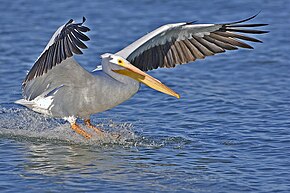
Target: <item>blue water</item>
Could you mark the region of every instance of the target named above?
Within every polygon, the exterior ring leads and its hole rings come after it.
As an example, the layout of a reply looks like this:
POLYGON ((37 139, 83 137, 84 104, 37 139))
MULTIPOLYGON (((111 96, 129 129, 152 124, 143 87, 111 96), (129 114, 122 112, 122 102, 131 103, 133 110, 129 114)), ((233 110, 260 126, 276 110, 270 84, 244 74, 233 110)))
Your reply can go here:
POLYGON ((76 1, 63 1, 5 0, 0 3, 0 185, 0 192, 262 192, 290 192, 290 53, 290 36, 289 31, 290 5, 288 1, 264 1, 260 0, 228 1, 224 0, 206 1, 92 1, 88 0, 76 1), (71 18, 81 21, 82 16, 86 16, 87 20, 86 24, 91 28, 89 47, 85 54, 76 58, 87 70, 93 70, 100 62, 99 55, 106 52, 114 53, 144 34, 165 23, 197 20, 203 23, 236 21, 250 16, 262 10, 254 22, 269 23, 264 29, 271 32, 257 38, 264 40, 263 44, 252 44, 255 50, 241 50, 228 52, 173 69, 159 69, 149 73, 182 95, 180 100, 154 91, 144 86, 134 97, 116 108, 93 116, 92 121, 107 131, 120 133, 122 137, 118 141, 110 139, 101 141, 97 138, 87 141, 71 131, 67 123, 37 114, 12 103, 21 97, 21 83, 26 73, 42 51, 53 32, 61 25, 71 18))

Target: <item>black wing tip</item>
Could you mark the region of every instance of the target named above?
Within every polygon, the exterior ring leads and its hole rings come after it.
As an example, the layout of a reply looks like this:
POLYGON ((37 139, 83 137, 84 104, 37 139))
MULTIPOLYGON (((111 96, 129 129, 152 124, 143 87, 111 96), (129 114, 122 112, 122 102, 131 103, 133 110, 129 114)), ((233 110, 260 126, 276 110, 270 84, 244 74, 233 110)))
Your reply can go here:
MULTIPOLYGON (((258 30, 246 29, 249 28, 261 27, 266 26, 270 24, 262 23, 245 24, 243 23, 251 20, 258 16, 261 12, 260 10, 259 12, 252 16, 248 18, 234 22, 223 24, 223 25, 222 29, 228 31, 244 33, 258 34, 262 34, 269 33, 269 31, 262 30, 258 30)), ((260 42, 262 41, 258 41, 256 42, 260 42)))
POLYGON ((227 26, 234 27, 259 27, 266 26, 269 24, 236 24, 238 25, 233 24, 235 25, 229 25, 227 26))
POLYGON ((186 22, 185 25, 190 25, 195 23, 199 21, 197 20, 193 20, 195 21, 186 22))
POLYGON ((243 33, 258 34, 262 34, 269 33, 269 31, 259 30, 255 30, 240 28, 225 28, 226 31, 238 32, 243 33))
POLYGON ((243 23, 251 20, 258 16, 261 12, 262 10, 259 11, 259 12, 252 16, 245 19, 234 22, 227 23, 224 25, 230 25, 234 24, 243 23))
MULTIPOLYGON (((226 23, 223 24, 223 26, 228 27, 260 27, 270 25, 265 23, 259 24, 240 24, 248 21, 249 21, 253 19, 258 16, 261 12, 262 10, 259 11, 259 12, 252 16, 245 19, 234 22, 226 23), (234 25, 237 24, 239 25, 234 25)), ((270 31, 261 31, 261 33, 267 33, 270 31)))
MULTIPOLYGON (((80 25, 81 27, 85 22, 87 20, 85 16, 82 17, 82 22, 74 24, 76 25, 80 25)), ((75 20, 71 19, 65 24, 66 27, 71 24, 73 24, 75 20)), ((89 30, 87 31, 91 30, 87 27, 86 28, 89 30)), ((84 27, 86 26, 83 26, 84 27)))
POLYGON ((64 25, 67 26, 70 24, 74 22, 74 21, 75 20, 71 19, 64 25))

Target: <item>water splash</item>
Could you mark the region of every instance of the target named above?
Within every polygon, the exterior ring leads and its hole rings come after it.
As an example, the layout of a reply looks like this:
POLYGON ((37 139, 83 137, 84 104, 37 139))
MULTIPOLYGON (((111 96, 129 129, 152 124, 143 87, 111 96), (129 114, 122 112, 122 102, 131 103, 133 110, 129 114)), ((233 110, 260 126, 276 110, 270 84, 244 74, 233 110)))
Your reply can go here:
POLYGON ((127 140, 134 140, 136 137, 133 131, 133 125, 129 123, 119 123, 104 119, 96 126, 102 128, 106 131, 105 138, 101 138, 94 132, 88 128, 82 126, 86 131, 92 134, 92 138, 89 140, 84 139, 83 137, 73 132, 70 128, 69 124, 59 119, 56 119, 36 113, 28 109, 24 108, 20 108, 14 107, 10 108, 2 107, 0 105, 0 136, 4 136, 9 138, 13 138, 19 140, 46 141, 58 141, 63 143, 100 144, 114 144, 116 143, 121 144, 126 143, 127 140), (113 139, 112 134, 120 135, 119 139, 113 139))
POLYGON ((106 133, 104 139, 99 136, 92 130, 81 124, 82 128, 93 136, 90 140, 85 139, 71 130, 69 123, 66 122, 60 119, 56 119, 40 114, 34 112, 28 109, 14 105, 9 104, 8 107, 0 106, 0 137, 13 139, 19 141, 24 141, 61 144, 74 144, 94 146, 114 146, 114 145, 126 147, 134 147, 161 148, 165 146, 175 146, 181 144, 188 143, 188 140, 178 137, 170 137, 166 136, 160 137, 144 136, 134 131, 134 126, 132 123, 124 122, 117 122, 110 119, 98 119, 93 121, 98 123, 96 126, 103 129, 106 133), (119 135, 117 139, 114 136, 119 135))

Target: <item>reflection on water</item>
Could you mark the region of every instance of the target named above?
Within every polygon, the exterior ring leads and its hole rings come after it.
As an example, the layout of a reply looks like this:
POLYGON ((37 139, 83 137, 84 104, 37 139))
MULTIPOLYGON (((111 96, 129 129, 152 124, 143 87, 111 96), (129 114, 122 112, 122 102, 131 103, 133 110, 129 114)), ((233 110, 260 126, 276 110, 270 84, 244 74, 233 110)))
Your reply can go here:
POLYGON ((26 154, 24 158, 25 162, 19 167, 23 167, 24 171, 21 176, 25 179, 30 180, 41 178, 44 180, 61 179, 60 183, 64 186, 68 186, 72 184, 81 188, 87 184, 91 184, 87 191, 103 186, 116 191, 119 189, 114 184, 125 183, 129 189, 136 190, 136 182, 140 182, 149 190, 159 189, 170 190, 174 190, 183 183, 184 190, 191 190, 196 189, 191 185, 206 180, 216 182, 218 177, 208 171, 208 164, 221 162, 218 159, 205 161, 196 157, 189 158, 187 152, 182 150, 178 151, 167 149, 171 144, 167 141, 165 147, 137 147, 133 146, 120 148, 115 146, 92 146, 68 144, 59 145, 52 143, 44 143, 32 142, 24 144, 26 154), (103 183, 94 185, 89 182, 101 180, 103 183), (180 163, 179 159, 187 159, 188 163, 180 163), (164 148, 172 152, 164 155, 164 148), (183 180, 173 180, 178 178, 183 180), (186 175, 186 179, 182 179, 186 175), (158 182, 160 179, 162 183, 158 182))
POLYGON ((24 166, 25 170, 30 173, 34 173, 39 174, 50 176, 57 175, 55 176, 64 175, 69 175, 74 173, 78 173, 80 175, 84 175, 88 177, 94 171, 99 170, 100 172, 108 170, 110 167, 113 171, 115 167, 118 168, 121 163, 119 162, 115 162, 112 159, 112 155, 108 155, 100 150, 95 151, 85 146, 68 145, 64 145, 60 146, 48 144, 31 144, 27 146, 29 154, 26 156, 27 162, 24 166))

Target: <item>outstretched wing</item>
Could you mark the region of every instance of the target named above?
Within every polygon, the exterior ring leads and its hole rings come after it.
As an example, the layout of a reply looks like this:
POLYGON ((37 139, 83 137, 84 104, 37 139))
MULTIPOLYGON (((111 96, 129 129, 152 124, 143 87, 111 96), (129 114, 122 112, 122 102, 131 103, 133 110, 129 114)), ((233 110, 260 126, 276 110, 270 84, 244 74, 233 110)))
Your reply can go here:
POLYGON ((183 64, 191 62, 197 59, 202 59, 208 56, 223 52, 226 50, 234 50, 240 48, 238 47, 252 49, 253 47, 239 40, 243 40, 253 42, 262 42, 259 40, 242 34, 258 34, 267 33, 267 31, 257 30, 248 28, 264 26, 268 24, 243 24, 243 23, 252 19, 258 15, 251 16, 252 17, 236 22, 221 24, 194 24, 193 22, 187 23, 181 23, 164 25, 139 39, 115 54, 125 58, 135 66, 144 71, 155 69, 159 67, 165 67, 170 68, 174 67, 178 64, 183 64))
POLYGON ((80 23, 74 23, 74 20, 70 20, 64 25, 59 28, 54 34, 48 44, 35 63, 27 75, 23 83, 23 87, 30 81, 37 77, 41 76, 46 73, 50 70, 55 66, 59 64, 63 61, 70 57, 74 54, 82 54, 80 48, 85 49, 88 47, 81 41, 87 41, 90 39, 82 33, 90 30, 89 28, 82 25, 85 21, 85 17, 83 17, 83 21, 80 23))

